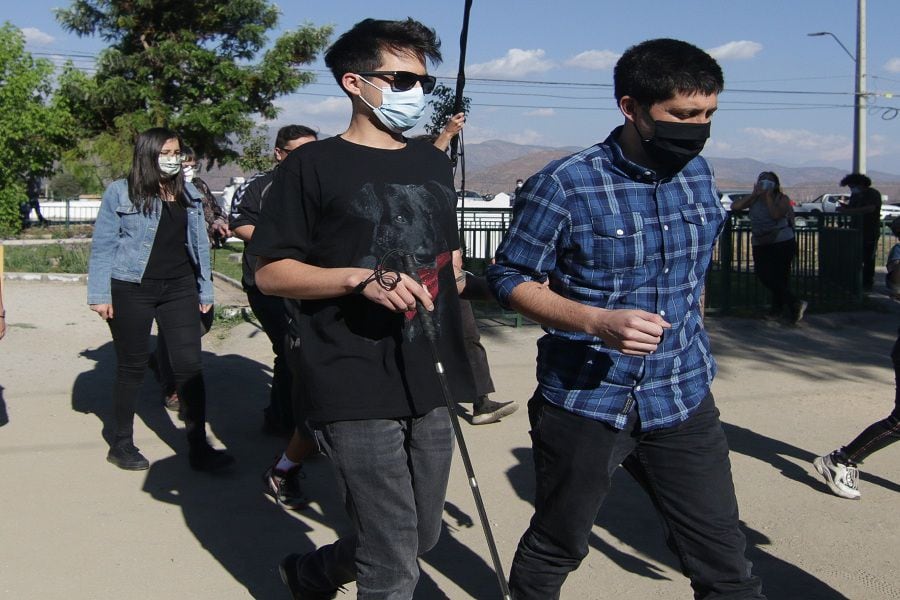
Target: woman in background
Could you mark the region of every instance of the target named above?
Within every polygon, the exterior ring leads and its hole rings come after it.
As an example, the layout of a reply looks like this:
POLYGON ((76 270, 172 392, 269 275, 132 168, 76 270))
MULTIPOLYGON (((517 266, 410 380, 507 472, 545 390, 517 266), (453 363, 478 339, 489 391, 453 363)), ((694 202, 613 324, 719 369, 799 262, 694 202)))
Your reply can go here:
POLYGON ((793 212, 789 198, 782 192, 778 176, 773 172, 763 172, 759 174, 752 195, 733 202, 731 210, 735 212, 748 208, 751 222, 751 243, 756 274, 763 285, 772 292, 770 316, 776 318, 782 316, 787 307, 790 311, 790 320, 795 324, 802 319, 808 304, 805 300, 798 300, 790 290, 790 272, 792 261, 798 249, 792 224, 793 212))
POLYGON ((194 470, 211 471, 226 467, 234 461, 231 456, 210 446, 205 432, 205 389, 202 371, 200 337, 200 315, 209 311, 213 301, 208 239, 199 192, 182 177, 181 139, 171 129, 153 128, 140 134, 136 140, 131 170, 127 178, 113 182, 105 191, 94 230, 89 268, 88 303, 110 326, 117 357, 117 367, 113 395, 115 418, 114 437, 107 460, 125 470, 141 470, 149 468, 149 462, 133 444, 133 419, 149 355, 149 337, 154 319, 166 339, 179 397, 182 401, 189 447, 189 463, 194 470))

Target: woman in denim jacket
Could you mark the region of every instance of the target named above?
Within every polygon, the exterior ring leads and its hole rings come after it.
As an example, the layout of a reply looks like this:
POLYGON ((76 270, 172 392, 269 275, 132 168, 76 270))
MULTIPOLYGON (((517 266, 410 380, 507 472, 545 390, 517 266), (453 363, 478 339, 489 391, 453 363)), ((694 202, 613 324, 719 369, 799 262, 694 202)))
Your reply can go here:
POLYGON ((205 388, 202 372, 200 334, 200 315, 209 311, 213 302, 208 240, 200 195, 194 186, 185 182, 181 168, 181 140, 174 131, 154 127, 140 134, 136 141, 131 170, 127 178, 113 182, 105 191, 95 226, 89 266, 88 303, 110 326, 117 357, 117 367, 113 396, 115 419, 115 437, 107 457, 108 461, 123 469, 140 470, 149 468, 149 462, 132 443, 134 414, 149 356, 149 335, 153 320, 166 337, 179 395, 183 402, 191 468, 204 471, 217 470, 233 463, 232 456, 209 446, 205 429, 205 388))

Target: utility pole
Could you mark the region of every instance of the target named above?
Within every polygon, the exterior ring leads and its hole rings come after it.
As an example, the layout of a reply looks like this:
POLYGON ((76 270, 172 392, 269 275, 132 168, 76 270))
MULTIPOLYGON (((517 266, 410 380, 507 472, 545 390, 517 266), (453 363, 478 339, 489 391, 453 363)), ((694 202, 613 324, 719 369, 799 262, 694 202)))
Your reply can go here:
POLYGON ((865 174, 867 167, 866 163, 867 147, 867 97, 866 74, 866 0, 857 0, 858 7, 857 16, 857 31, 855 105, 854 130, 853 172, 865 174))

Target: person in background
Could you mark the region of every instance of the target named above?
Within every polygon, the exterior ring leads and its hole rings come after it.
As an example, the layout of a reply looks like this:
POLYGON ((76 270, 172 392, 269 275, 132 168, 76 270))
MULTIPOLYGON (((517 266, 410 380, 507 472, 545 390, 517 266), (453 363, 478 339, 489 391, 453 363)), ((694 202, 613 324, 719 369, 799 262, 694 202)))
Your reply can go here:
MULTIPOLYGON (((293 377, 290 354, 298 352, 298 347, 289 340, 289 305, 280 297, 263 294, 256 285, 254 275, 257 260, 245 247, 242 261, 242 284, 251 308, 269 339, 275 356, 269 404, 264 411, 264 430, 271 434, 287 434, 291 436, 285 451, 266 471, 263 477, 265 493, 286 509, 299 509, 308 505, 308 500, 300 487, 299 481, 302 476, 302 461, 315 452, 315 444, 305 422, 298 399, 302 394, 300 377, 293 377)), ((239 188, 232 203, 230 221, 235 236, 247 243, 251 241, 262 209, 272 184, 274 173, 274 169, 256 175, 239 188)), ((276 164, 280 164, 290 152, 303 145, 318 140, 316 131, 306 126, 293 124, 280 128, 276 136, 273 153, 276 164)))
MULTIPOLYGON (((194 150, 186 146, 182 151, 182 171, 185 182, 192 183, 201 195, 204 218, 211 248, 216 247, 230 236, 226 217, 207 184, 201 179, 195 176, 196 158, 194 150)), ((149 357, 148 366, 162 389, 162 401, 166 408, 181 415, 181 407, 164 333, 158 330, 156 350, 149 357)), ((201 338, 211 329, 214 320, 215 306, 201 315, 201 338)))
MULTIPOLYGON (((480 340, 480 334, 470 301, 461 299, 460 303, 463 332, 466 345, 466 353, 475 381, 476 396, 473 402, 472 424, 479 425, 492 423, 512 414, 518 409, 518 405, 511 401, 499 402, 490 399, 488 395, 495 391, 486 351, 480 340)), ((432 140, 433 145, 442 151, 446 152, 453 138, 461 132, 465 124, 465 113, 458 113, 450 118, 440 134, 432 140)), ((462 268, 461 263, 458 268, 462 268)))
MULTIPOLYGON (((859 464, 876 452, 900 440, 900 329, 893 347, 891 357, 895 376, 895 404, 892 412, 884 419, 873 423, 848 444, 826 455, 817 457, 813 462, 815 469, 823 478, 829 489, 837 496, 849 499, 859 499, 861 495, 858 484, 859 480, 859 464)), ((895 243, 888 256, 886 282, 894 300, 900 299, 900 243, 895 243)), ((900 236, 900 219, 895 219, 891 224, 892 233, 896 236, 900 236)))
POLYGON ((39 201, 41 190, 41 177, 33 174, 26 177, 26 199, 20 206, 20 210, 23 228, 30 226, 30 215, 33 209, 37 217, 40 226, 48 226, 51 222, 42 215, 39 201))
MULTIPOLYGON (((6 316, 6 311, 4 307, 3 301, 2 290, 2 268, 0 268, 0 340, 2 340, 5 335, 7 327, 6 316)), ((0 257, 2 257, 1 253, 0 257)))
POLYGON ((239 188, 247 182, 243 176, 232 176, 230 179, 229 184, 225 186, 221 197, 218 201, 223 211, 227 213, 230 213, 234 196, 239 188))
POLYGON ((107 460, 125 470, 145 470, 150 464, 133 443, 133 420, 149 355, 149 337, 154 320, 166 339, 179 398, 183 402, 191 468, 202 471, 215 471, 231 465, 234 459, 228 453, 211 447, 206 437, 206 394, 202 371, 200 315, 211 310, 213 298, 208 239, 202 211, 202 197, 193 185, 184 181, 180 137, 166 128, 152 128, 137 136, 128 178, 115 181, 104 192, 93 235, 89 263, 87 299, 91 309, 109 324, 118 361, 113 392, 115 429, 107 460))
POLYGON ((850 199, 846 207, 837 207, 841 214, 863 215, 863 251, 863 290, 871 291, 874 281, 876 251, 881 232, 881 218, 882 194, 876 189, 871 187, 872 183, 868 176, 858 173, 847 174, 840 182, 840 186, 849 186, 851 193, 850 199))
POLYGON ((790 199, 782 192, 778 176, 773 172, 767 171, 759 174, 751 195, 733 202, 731 209, 734 213, 748 208, 751 222, 751 240, 755 272, 760 281, 772 293, 772 302, 769 316, 773 318, 781 317, 787 307, 790 311, 790 320, 797 324, 803 317, 808 305, 807 301, 796 298, 790 290, 790 273, 793 260, 797 252, 797 244, 792 224, 793 214, 790 199))
POLYGON ((746 539, 741 530, 726 438, 710 387, 717 370, 703 322, 701 300, 705 278, 725 214, 718 199, 712 169, 700 154, 708 138, 719 92, 725 87, 721 68, 708 53, 684 41, 656 38, 628 48, 613 69, 615 98, 624 120, 603 142, 552 163, 528 179, 518 195, 511 226, 486 274, 501 305, 511 307, 544 326, 545 334, 538 342, 537 390, 528 404, 536 479, 535 513, 517 548, 510 575, 510 589, 515 600, 557 600, 568 574, 576 569, 589 551, 593 526, 620 464, 645 489, 664 521, 668 545, 676 552, 697 600, 758 600, 765 597, 745 555, 746 539))

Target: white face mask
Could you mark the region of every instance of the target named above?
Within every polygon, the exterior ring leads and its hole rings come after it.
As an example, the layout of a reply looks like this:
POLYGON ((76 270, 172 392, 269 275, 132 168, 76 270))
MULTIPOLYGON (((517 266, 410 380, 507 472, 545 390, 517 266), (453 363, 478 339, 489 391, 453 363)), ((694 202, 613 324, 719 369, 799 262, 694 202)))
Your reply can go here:
POLYGON ((162 173, 168 176, 175 176, 181 169, 181 161, 176 157, 172 157, 160 156, 158 159, 158 164, 162 173))
POLYGON ((380 107, 374 106, 360 96, 364 103, 371 108, 380 122, 391 131, 398 133, 404 132, 415 126, 424 114, 426 106, 423 90, 419 84, 407 91, 394 92, 390 87, 381 88, 360 77, 367 84, 380 90, 382 94, 382 103, 380 107))
POLYGON ((762 190, 775 190, 775 182, 767 179, 762 179, 764 180, 759 180, 758 184, 762 190))
POLYGON ((182 165, 182 169, 185 181, 190 182, 193 180, 195 172, 193 165, 182 165))

